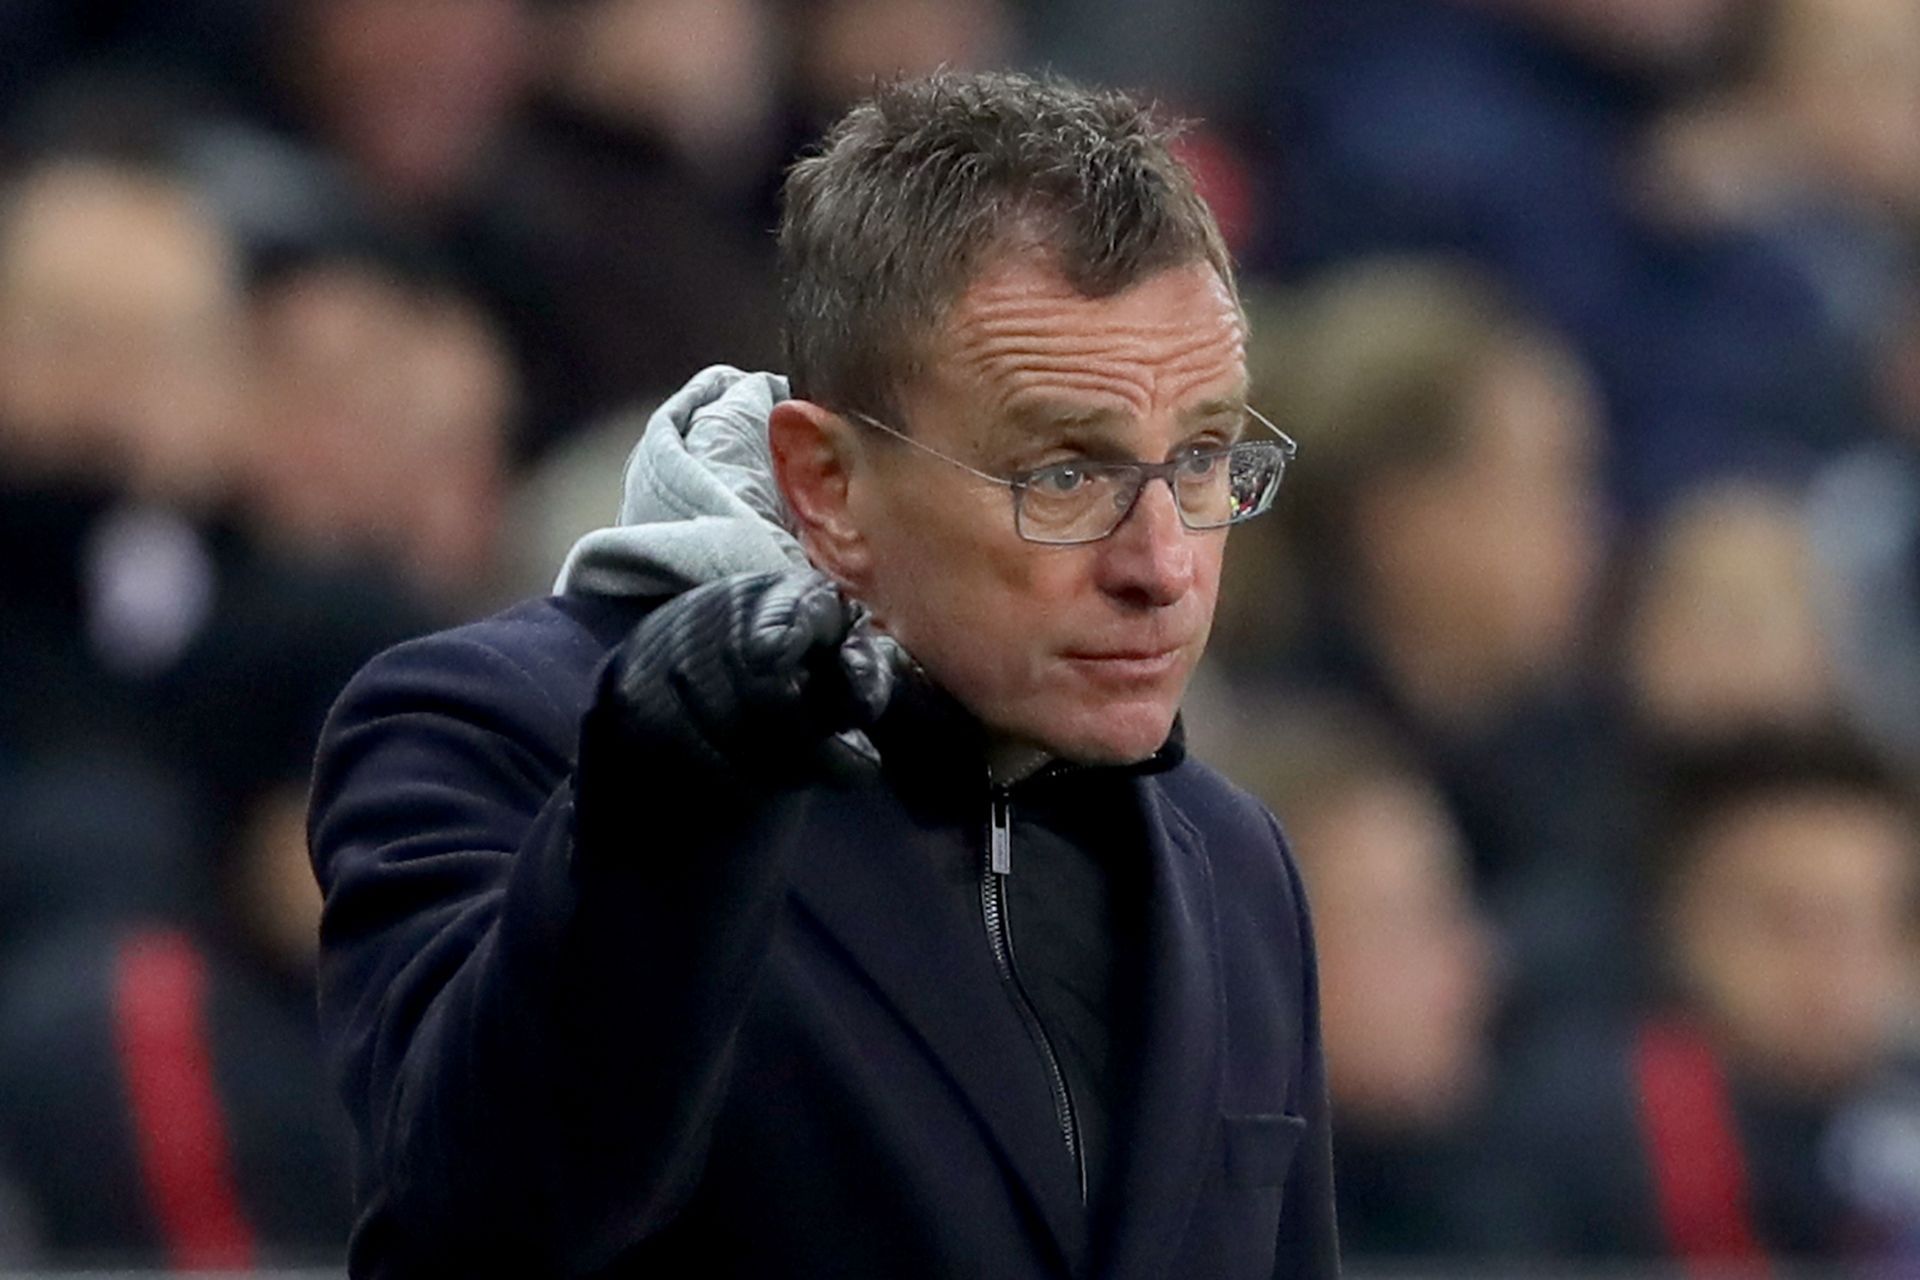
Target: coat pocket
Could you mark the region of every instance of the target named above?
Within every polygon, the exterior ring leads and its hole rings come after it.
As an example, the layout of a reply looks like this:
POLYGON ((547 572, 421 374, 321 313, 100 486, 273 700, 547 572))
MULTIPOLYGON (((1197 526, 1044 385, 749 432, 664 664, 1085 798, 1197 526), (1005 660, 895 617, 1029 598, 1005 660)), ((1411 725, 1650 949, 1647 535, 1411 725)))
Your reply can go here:
POLYGON ((1306 1126, 1306 1119, 1291 1114, 1275 1113, 1222 1116, 1222 1175, 1225 1185, 1243 1187, 1276 1187, 1283 1183, 1306 1126))

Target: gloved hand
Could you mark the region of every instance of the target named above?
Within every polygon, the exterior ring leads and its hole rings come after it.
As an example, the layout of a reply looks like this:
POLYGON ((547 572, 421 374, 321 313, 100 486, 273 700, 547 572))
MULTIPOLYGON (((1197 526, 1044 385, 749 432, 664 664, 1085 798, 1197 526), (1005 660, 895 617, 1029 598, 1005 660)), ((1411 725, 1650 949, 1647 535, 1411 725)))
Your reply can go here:
POLYGON ((883 711, 893 688, 893 670, 878 636, 855 625, 859 615, 831 581, 813 569, 731 577, 700 586, 661 606, 635 627, 616 654, 602 693, 631 733, 690 730, 722 763, 777 778, 793 778, 821 768, 833 754, 833 736, 843 730, 870 726, 883 711))

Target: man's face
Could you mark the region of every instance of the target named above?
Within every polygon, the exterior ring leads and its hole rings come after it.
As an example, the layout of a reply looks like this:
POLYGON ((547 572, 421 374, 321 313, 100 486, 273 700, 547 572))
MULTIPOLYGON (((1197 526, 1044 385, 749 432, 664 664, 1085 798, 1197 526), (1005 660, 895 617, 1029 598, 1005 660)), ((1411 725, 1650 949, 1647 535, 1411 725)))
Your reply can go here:
POLYGON ((1386 775, 1367 779, 1307 806, 1290 827, 1309 879, 1318 938, 1326 1055, 1336 1106, 1362 1130, 1431 1129, 1457 1118, 1475 1096, 1489 1064, 1489 1022, 1495 990, 1493 941, 1466 881, 1460 835, 1440 798, 1415 781, 1386 775))
MULTIPOLYGON (((870 570, 855 589, 926 670, 998 735, 1080 761, 1115 763, 1143 759, 1162 745, 1211 625, 1225 534, 1185 530, 1167 484, 1151 482, 1116 532, 1103 541, 1075 546, 1040 546, 1017 536, 1009 490, 874 433, 861 439, 869 480, 850 491, 850 510, 871 548, 870 570)), ((954 305, 929 368, 901 395, 902 427, 918 441, 992 475, 1005 475, 1072 458, 1160 462, 1187 448, 1222 444, 1239 428, 1245 385, 1242 320, 1223 282, 1206 264, 1169 269, 1104 300, 1083 298, 1048 265, 1032 256, 1009 255, 983 271, 954 305)))
POLYGON ((231 245, 181 189, 110 167, 63 163, 35 173, 22 188, 0 255, 0 431, 41 465, 62 471, 110 466, 142 489, 175 497, 203 497, 227 483, 238 443, 244 328, 231 245))
POLYGON ((1579 371, 1557 353, 1531 344, 1514 344, 1489 359, 1465 394, 1461 445, 1446 461, 1384 477, 1358 498, 1363 564, 1378 593, 1375 610, 1423 637, 1431 653, 1450 653, 1453 670, 1474 670, 1489 689, 1528 689, 1566 670, 1582 637, 1586 610, 1602 555, 1594 403, 1579 371))
POLYGON ((320 129, 387 199, 406 205, 431 205, 456 195, 504 132, 535 71, 532 13, 525 0, 308 0, 297 51, 289 51, 312 84, 312 99, 320 129))
POLYGON ((1914 833, 1902 814, 1882 802, 1851 794, 1810 791, 1757 800, 1713 820, 1701 834, 1691 867, 1679 880, 1668 923, 1684 980, 1728 1039, 1743 1068, 1816 1095, 1849 1085, 1883 1060, 1912 991, 1908 911, 1914 895, 1914 833))

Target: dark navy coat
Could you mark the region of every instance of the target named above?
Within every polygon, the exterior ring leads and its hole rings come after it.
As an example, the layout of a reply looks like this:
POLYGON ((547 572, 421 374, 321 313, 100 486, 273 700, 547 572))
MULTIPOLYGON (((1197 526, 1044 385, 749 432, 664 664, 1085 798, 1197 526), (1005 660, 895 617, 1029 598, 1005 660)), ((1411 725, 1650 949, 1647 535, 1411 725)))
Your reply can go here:
POLYGON ((714 766, 709 756, 610 732, 597 691, 607 655, 641 614, 635 604, 548 600, 389 651, 359 675, 337 705, 320 747, 313 804, 313 858, 327 897, 320 978, 323 1032, 358 1134, 354 1276, 1049 1277, 1324 1277, 1337 1271, 1312 945, 1299 881, 1272 816, 1195 760, 1115 780, 1140 817, 1151 866, 1138 1083, 1105 1212, 1088 1219, 1046 1072, 997 971, 982 927, 941 880, 939 851, 985 832, 986 776, 963 767, 965 732, 894 733, 904 757, 857 776, 781 786, 714 766))

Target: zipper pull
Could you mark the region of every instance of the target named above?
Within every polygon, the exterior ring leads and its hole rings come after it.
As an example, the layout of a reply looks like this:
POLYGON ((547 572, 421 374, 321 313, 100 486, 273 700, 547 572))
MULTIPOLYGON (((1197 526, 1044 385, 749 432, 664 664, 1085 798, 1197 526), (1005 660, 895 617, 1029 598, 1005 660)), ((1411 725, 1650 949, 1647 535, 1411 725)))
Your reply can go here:
POLYGON ((990 798, 990 870, 995 874, 1004 876, 1011 873, 1011 811, 1010 798, 1004 789, 995 789, 990 798))

